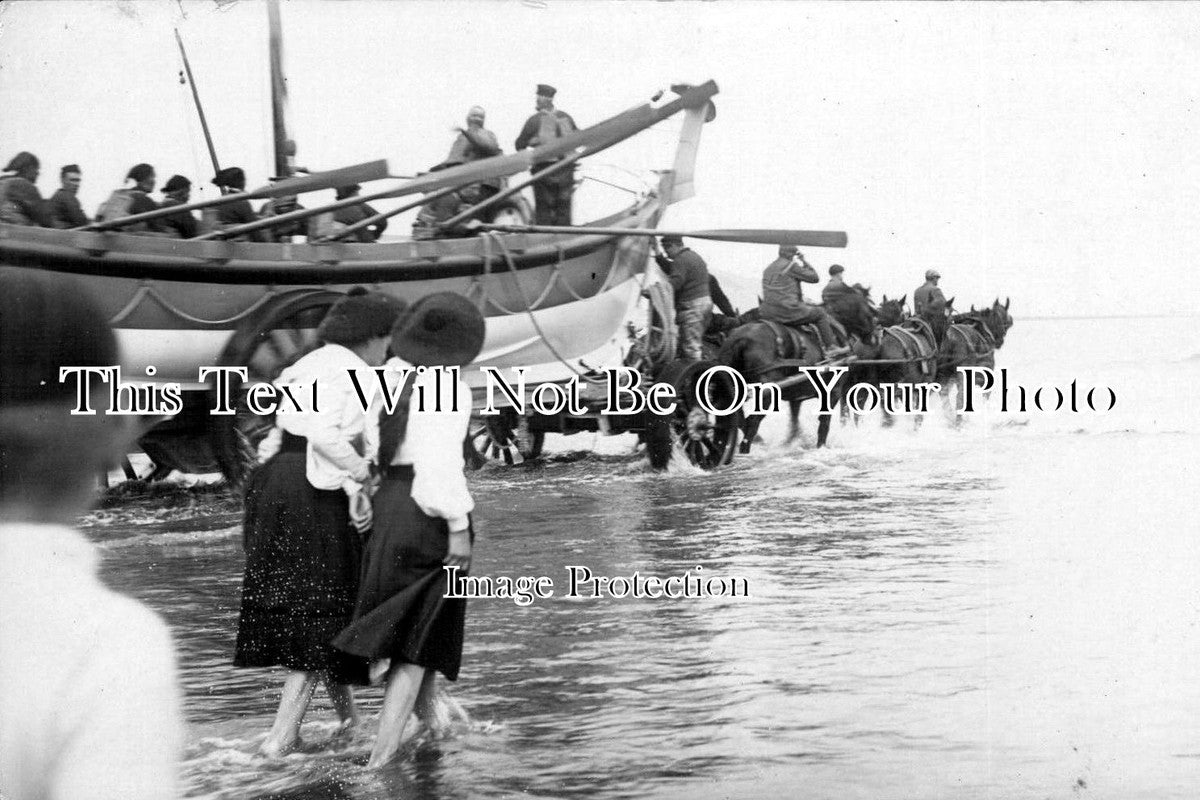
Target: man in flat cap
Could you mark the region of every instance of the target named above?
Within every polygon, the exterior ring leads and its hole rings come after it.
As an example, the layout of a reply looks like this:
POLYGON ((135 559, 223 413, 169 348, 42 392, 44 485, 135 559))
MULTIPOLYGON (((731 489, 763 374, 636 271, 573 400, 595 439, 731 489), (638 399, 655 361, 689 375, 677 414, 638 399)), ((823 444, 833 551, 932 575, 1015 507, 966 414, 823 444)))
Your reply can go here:
POLYGON ((49 208, 56 228, 73 228, 87 225, 90 221, 82 209, 77 196, 81 183, 81 171, 78 165, 70 164, 63 167, 60 172, 61 187, 49 199, 49 208))
MULTIPOLYGON (((537 88, 536 103, 537 112, 527 120, 515 144, 517 150, 545 145, 577 131, 574 121, 570 115, 553 107, 556 88, 540 83, 537 88)), ((535 220, 536 224, 559 225, 571 225, 571 198, 574 188, 574 165, 564 168, 538 181, 533 185, 536 205, 535 220)), ((532 171, 536 173, 553 165, 557 159, 532 164, 532 171)))
POLYGON ((709 275, 706 263, 699 255, 684 245, 681 237, 676 235, 664 235, 660 241, 665 255, 656 255, 656 261, 667 275, 673 290, 680 358, 695 361, 701 360, 703 336, 712 315, 712 303, 709 286, 709 275))
POLYGON ((925 283, 914 292, 913 298, 915 315, 921 317, 934 316, 945 313, 946 300, 942 291, 937 284, 941 274, 936 269, 930 269, 925 272, 925 283))
MULTIPOLYGON (((169 238, 191 239, 199 234, 199 224, 197 219, 190 211, 179 211, 171 215, 163 218, 159 221, 161 229, 169 238)), ((164 199, 159 207, 165 208, 171 206, 183 205, 189 202, 190 198, 191 181, 183 175, 173 175, 162 188, 164 199)))
POLYGON ((827 357, 839 354, 838 342, 828 315, 821 307, 809 304, 802 299, 802 283, 817 283, 819 279, 815 270, 804 258, 796 246, 784 246, 779 247, 778 258, 771 262, 764 271, 762 281, 762 299, 760 310, 762 319, 798 328, 806 324, 815 324, 827 357))

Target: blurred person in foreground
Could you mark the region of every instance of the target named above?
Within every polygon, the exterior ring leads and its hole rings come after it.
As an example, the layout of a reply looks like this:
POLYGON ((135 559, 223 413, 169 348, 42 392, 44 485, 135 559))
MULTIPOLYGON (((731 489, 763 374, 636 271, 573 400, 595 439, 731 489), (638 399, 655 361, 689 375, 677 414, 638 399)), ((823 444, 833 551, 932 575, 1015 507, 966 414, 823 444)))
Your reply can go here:
POLYGON ((183 735, 174 648, 165 623, 138 601, 109 589, 98 577, 100 551, 72 526, 91 504, 97 475, 133 442, 132 417, 105 415, 106 387, 93 380, 93 415, 73 415, 78 377, 60 382, 60 367, 111 366, 119 363, 116 341, 103 315, 73 279, 26 270, 0 269, 0 797, 10 800, 73 798, 136 800, 177 797, 177 766, 183 735))

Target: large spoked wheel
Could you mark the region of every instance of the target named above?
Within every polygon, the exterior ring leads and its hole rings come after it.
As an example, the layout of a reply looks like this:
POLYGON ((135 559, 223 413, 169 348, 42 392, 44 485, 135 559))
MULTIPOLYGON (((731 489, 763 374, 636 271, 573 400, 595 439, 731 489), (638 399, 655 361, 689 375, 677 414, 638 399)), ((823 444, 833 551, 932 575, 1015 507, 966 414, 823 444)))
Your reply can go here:
MULTIPOLYGON (((342 295, 336 292, 319 290, 280 298, 262 313, 251 318, 233 335, 220 356, 219 366, 246 366, 249 383, 269 382, 278 377, 282 370, 317 345, 316 330, 328 310, 342 295)), ((230 388, 235 411, 234 415, 209 415, 209 440, 219 468, 232 486, 241 487, 255 459, 258 445, 274 425, 274 417, 255 414, 246 406, 244 383, 235 377, 230 388)))
POLYGON ((706 410, 700 403, 701 391, 710 408, 726 409, 738 391, 735 382, 728 374, 718 373, 702 386, 700 379, 704 372, 715 365, 711 362, 673 361, 663 369, 659 380, 675 386, 677 402, 674 414, 652 417, 648 420, 644 434, 649 462, 654 469, 665 469, 676 452, 682 453, 690 463, 707 471, 730 463, 736 452, 743 411, 739 408, 728 414, 716 414, 706 410))
POLYGON ((499 415, 484 417, 472 421, 468 437, 475 458, 468 459, 472 469, 478 469, 490 462, 511 466, 541 457, 544 441, 544 431, 530 431, 527 419, 519 416, 513 409, 503 409, 499 415))

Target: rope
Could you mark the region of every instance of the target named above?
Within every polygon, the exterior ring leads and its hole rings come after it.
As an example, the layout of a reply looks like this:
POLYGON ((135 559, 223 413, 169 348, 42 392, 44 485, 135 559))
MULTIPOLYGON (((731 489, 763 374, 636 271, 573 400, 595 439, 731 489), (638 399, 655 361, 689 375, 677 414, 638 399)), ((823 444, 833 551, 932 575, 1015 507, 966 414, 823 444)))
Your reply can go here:
POLYGON ((115 326, 122 322, 138 308, 144 299, 149 298, 155 301, 165 310, 177 318, 202 327, 223 327, 229 324, 241 321, 272 300, 276 293, 272 291, 266 292, 247 308, 228 318, 208 320, 191 315, 174 306, 151 285, 143 282, 125 307, 109 320, 109 324, 115 326))
MULTIPOLYGON (((563 357, 545 335, 520 284, 518 272, 512 256, 504 242, 496 232, 487 231, 482 235, 493 238, 505 260, 507 266, 514 279, 517 290, 525 304, 525 312, 528 316, 532 325, 540 338, 557 360, 569 369, 578 377, 587 377, 563 357)), ((557 276, 557 267, 555 273, 557 276)))

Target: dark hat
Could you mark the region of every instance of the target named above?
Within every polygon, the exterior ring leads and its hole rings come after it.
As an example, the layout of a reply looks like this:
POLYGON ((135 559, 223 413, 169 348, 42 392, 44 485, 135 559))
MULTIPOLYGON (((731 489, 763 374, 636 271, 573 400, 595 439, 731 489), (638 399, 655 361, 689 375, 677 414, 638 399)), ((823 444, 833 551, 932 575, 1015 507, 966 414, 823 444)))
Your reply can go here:
POLYGON ((671 234, 660 237, 660 243, 664 246, 668 244, 678 244, 682 245, 683 241, 682 236, 671 234))
POLYGON ((338 187, 336 191, 336 199, 341 200, 353 196, 359 192, 361 187, 358 183, 349 185, 338 187))
POLYGON ((317 336, 323 342, 348 346, 356 345, 375 337, 385 336, 389 334, 395 321, 405 307, 404 301, 386 293, 369 291, 362 287, 355 287, 333 305, 318 327, 317 336))
POLYGON ((830 267, 828 271, 831 276, 843 273, 844 271, 844 267, 838 264, 835 264, 830 267))
POLYGON ((420 299, 398 318, 393 331, 392 352, 408 363, 420 366, 459 366, 468 364, 476 358, 482 349, 485 336, 485 321, 477 306, 464 296, 451 292, 440 292, 420 299))
POLYGON ((85 289, 73 278, 33 270, 0 268, 0 407, 55 401, 70 403, 75 397, 77 378, 60 383, 60 367, 116 366, 119 362, 117 344, 105 317, 85 289))
POLYGON ((240 167, 229 167, 219 171, 212 180, 213 185, 240 190, 244 189, 246 184, 245 172, 240 167))
POLYGON ((189 189, 191 186, 191 181, 186 177, 179 175, 173 175, 162 188, 163 194, 189 189))
POLYGON ((81 173, 80 167, 76 164, 69 164, 62 167, 60 171, 60 175, 64 176, 69 173, 81 173))
POLYGON ((130 169, 127 175, 127 180, 132 180, 139 183, 148 179, 155 173, 154 169, 152 165, 145 163, 139 163, 130 169))
POLYGON ((26 151, 22 151, 12 158, 4 169, 5 172, 20 172, 30 167, 40 167, 40 162, 36 156, 26 151))
POLYGON ((791 257, 799 254, 799 250, 797 246, 791 245, 783 245, 779 247, 778 254, 784 257, 791 257))
POLYGON ((552 86, 545 84, 537 84, 536 95, 551 98, 555 96, 557 90, 552 86))

